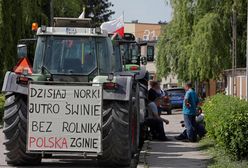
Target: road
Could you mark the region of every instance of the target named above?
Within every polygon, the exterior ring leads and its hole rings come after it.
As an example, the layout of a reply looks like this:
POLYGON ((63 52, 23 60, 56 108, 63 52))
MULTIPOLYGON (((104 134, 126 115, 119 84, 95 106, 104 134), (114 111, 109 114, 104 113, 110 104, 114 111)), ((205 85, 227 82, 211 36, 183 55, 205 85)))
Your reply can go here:
MULTIPOLYGON (((174 140, 174 136, 178 135, 185 128, 182 128, 179 122, 183 119, 180 111, 173 111, 173 115, 163 115, 163 117, 169 120, 170 124, 164 127, 168 136, 172 141, 164 142, 146 141, 146 142, 140 156, 140 162, 137 168, 167 168, 165 167, 172 168, 203 168, 207 167, 207 163, 210 159, 206 154, 199 150, 197 143, 186 143, 174 140)), ((42 159, 42 165, 35 168, 43 168, 66 167, 75 168, 79 167, 88 168, 96 168, 98 167, 95 160, 86 160, 71 158, 67 159, 58 158, 54 159, 42 159)), ((2 144, 4 138, 1 129, 0 138, 0 168, 8 167, 4 159, 5 157, 3 153, 4 147, 2 144)))
POLYGON ((151 142, 147 141, 143 148, 143 150, 140 156, 140 162, 139 167, 141 168, 145 167, 154 168, 206 168, 208 163, 211 158, 205 153, 199 149, 199 143, 188 143, 175 140, 174 137, 180 134, 184 130, 181 126, 180 121, 184 119, 180 111, 173 111, 171 115, 163 115, 163 117, 169 120, 170 124, 165 126, 165 130, 167 135, 172 141, 161 142, 157 142, 153 141, 151 142))
MULTIPOLYGON (((55 156, 55 158, 46 159, 44 158, 42 159, 42 163, 40 166, 18 167, 14 167, 17 168, 54 168, 58 167, 71 168, 104 168, 102 167, 103 166, 99 167, 96 160, 90 159, 82 159, 82 157, 80 158, 77 156, 72 156, 70 155, 65 159, 58 156, 55 156)), ((3 136, 2 129, 0 129, 1 132, 0 137, 0 168, 9 168, 12 166, 8 166, 6 162, 5 163, 4 149, 3 142, 4 138, 3 136)))

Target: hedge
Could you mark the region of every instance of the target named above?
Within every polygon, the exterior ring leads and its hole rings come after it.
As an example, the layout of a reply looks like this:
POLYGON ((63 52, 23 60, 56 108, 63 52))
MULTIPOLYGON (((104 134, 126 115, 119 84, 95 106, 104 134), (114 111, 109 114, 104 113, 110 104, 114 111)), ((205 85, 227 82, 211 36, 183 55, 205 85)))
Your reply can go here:
POLYGON ((235 159, 238 160, 245 158, 247 158, 248 154, 248 102, 235 97, 227 96, 220 94, 207 99, 203 106, 203 109, 205 113, 206 127, 208 132, 208 136, 213 139, 214 139, 217 146, 222 148, 235 159))

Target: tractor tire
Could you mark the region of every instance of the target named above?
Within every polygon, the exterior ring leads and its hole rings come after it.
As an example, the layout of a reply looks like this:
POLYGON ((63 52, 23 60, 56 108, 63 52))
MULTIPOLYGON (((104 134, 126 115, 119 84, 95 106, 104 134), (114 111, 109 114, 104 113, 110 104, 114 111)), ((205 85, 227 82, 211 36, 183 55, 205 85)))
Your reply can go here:
POLYGON ((147 109, 148 101, 147 97, 148 93, 148 90, 147 86, 142 84, 141 82, 140 84, 140 99, 139 97, 140 101, 140 125, 139 142, 139 150, 141 150, 143 146, 145 139, 146 133, 144 129, 144 125, 145 119, 146 118, 148 114, 147 109))
POLYGON ((133 106, 131 120, 132 128, 131 126, 132 132, 132 155, 136 155, 138 153, 140 140, 140 108, 140 87, 138 82, 133 90, 133 106))
POLYGON ((27 99, 25 95, 18 94, 14 93, 7 93, 5 96, 6 99, 4 107, 4 115, 3 119, 4 123, 3 134, 4 132, 5 139, 3 143, 5 145, 6 153, 5 151, 7 165, 8 164, 17 166, 30 165, 37 165, 41 163, 41 155, 37 154, 30 154, 26 153, 27 133, 27 99))
POLYGON ((99 163, 99 164, 109 166, 121 167, 124 166, 129 166, 131 162, 132 157, 131 152, 132 147, 131 140, 132 140, 131 135, 131 129, 130 110, 132 102, 132 101, 128 102, 116 101, 104 101, 103 104, 103 110, 102 145, 102 155, 98 157, 99 163))

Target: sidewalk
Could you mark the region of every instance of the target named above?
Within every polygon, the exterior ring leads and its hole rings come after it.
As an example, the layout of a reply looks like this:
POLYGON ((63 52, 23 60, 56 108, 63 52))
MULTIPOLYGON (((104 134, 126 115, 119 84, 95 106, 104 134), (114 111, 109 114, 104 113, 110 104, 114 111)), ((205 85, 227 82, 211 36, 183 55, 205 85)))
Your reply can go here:
POLYGON ((140 155, 140 163, 138 168, 207 168, 207 162, 211 159, 204 152, 200 151, 198 147, 199 143, 187 143, 175 140, 174 137, 182 132, 185 129, 181 127, 180 122, 182 120, 182 116, 181 112, 174 112, 173 115, 164 115, 163 117, 169 120, 170 124, 165 127, 167 135, 172 141, 163 142, 147 141, 146 142, 140 155))

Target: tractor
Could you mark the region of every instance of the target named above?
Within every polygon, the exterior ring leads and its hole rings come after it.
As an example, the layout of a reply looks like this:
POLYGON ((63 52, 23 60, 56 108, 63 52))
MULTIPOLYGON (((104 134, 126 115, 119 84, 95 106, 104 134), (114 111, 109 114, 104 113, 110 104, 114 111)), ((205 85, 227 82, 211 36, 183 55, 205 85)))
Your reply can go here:
POLYGON ((145 103, 141 97, 146 98, 142 94, 146 92, 147 86, 142 85, 144 77, 139 69, 132 72, 126 70, 127 66, 120 53, 114 51, 114 47, 107 33, 97 27, 93 28, 92 23, 90 19, 61 18, 54 18, 54 24, 52 27, 42 26, 36 29, 36 34, 35 39, 31 39, 21 40, 17 47, 19 61, 12 71, 8 71, 5 76, 2 91, 5 95, 6 100, 4 108, 4 125, 3 132, 5 137, 6 161, 9 165, 19 166, 30 165, 39 165, 45 156, 60 155, 65 158, 73 154, 77 155, 81 158, 95 158, 101 164, 111 166, 129 166, 138 152, 139 146, 140 122, 140 114, 144 114, 140 107, 145 107, 145 103), (35 49, 34 56, 30 55, 29 48, 30 43, 35 44, 35 49))
POLYGON ((135 76, 135 78, 139 84, 140 99, 139 104, 140 102, 140 112, 139 119, 140 123, 138 131, 139 129, 140 138, 138 139, 139 143, 139 148, 141 148, 143 144, 145 135, 144 127, 144 123, 147 113, 147 109, 148 99, 147 101, 148 93, 148 89, 149 73, 146 69, 145 65, 147 64, 147 57, 143 56, 141 56, 141 47, 147 45, 147 43, 138 43, 136 40, 135 36, 131 33, 124 33, 124 36, 122 37, 117 34, 112 35, 111 38, 113 42, 114 52, 120 54, 123 62, 123 67, 124 71, 129 72, 135 76))

